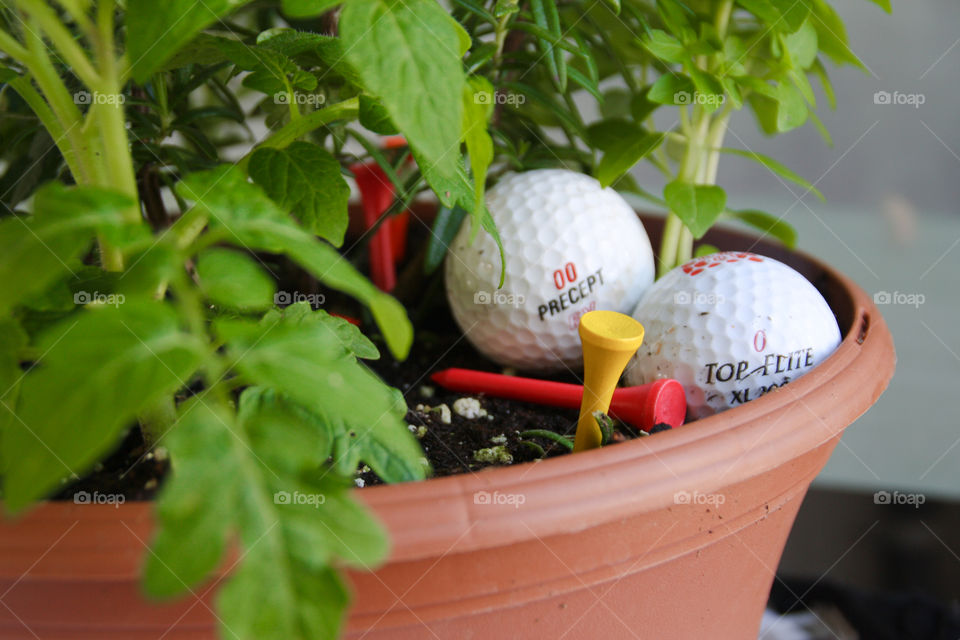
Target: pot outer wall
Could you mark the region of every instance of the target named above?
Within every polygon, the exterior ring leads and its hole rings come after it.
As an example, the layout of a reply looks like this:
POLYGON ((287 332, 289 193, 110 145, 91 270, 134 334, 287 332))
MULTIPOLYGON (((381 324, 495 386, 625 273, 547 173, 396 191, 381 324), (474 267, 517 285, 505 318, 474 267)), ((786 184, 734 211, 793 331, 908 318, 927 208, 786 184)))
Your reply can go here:
MULTIPOLYGON (((876 401, 892 376, 895 360, 891 335, 869 297, 847 278, 812 259, 740 233, 715 229, 704 240, 726 250, 753 250, 791 265, 819 287, 836 315, 845 339, 834 354, 803 378, 740 407, 656 437, 535 463, 405 485, 375 487, 358 492, 389 529, 393 545, 389 562, 372 573, 349 572, 355 598, 345 636, 358 639, 485 638, 755 638, 774 574, 790 529, 809 484, 826 463, 843 430, 876 401)), ((130 503, 122 506, 49 503, 0 529, 0 639, 209 640, 217 636, 213 600, 223 573, 178 602, 159 604, 142 599, 138 575, 153 529, 150 504, 130 503)), ((643 217, 652 241, 657 241, 663 220, 643 217)))

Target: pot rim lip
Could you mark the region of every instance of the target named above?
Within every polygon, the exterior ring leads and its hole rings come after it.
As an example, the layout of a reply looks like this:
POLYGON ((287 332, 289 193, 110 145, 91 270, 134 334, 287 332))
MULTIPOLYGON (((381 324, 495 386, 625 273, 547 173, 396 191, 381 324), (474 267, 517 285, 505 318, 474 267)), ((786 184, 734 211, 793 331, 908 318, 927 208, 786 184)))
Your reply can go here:
MULTIPOLYGON (((437 553, 461 552, 494 547, 526 539, 569 533, 621 518, 626 513, 649 512, 674 505, 674 492, 697 490, 707 494, 740 483, 838 439, 843 429, 866 411, 882 393, 893 374, 895 359, 891 334, 871 298, 849 278, 818 259, 793 249, 790 254, 821 272, 841 288, 851 305, 851 320, 837 349, 813 370, 780 389, 742 405, 651 438, 640 438, 608 447, 517 465, 413 482, 365 488, 353 494, 374 511, 389 532, 392 542, 391 561, 436 557, 437 553), (478 492, 524 495, 524 505, 477 503, 478 492)), ((121 505, 78 505, 65 501, 48 501, 29 512, 30 519, 88 518, 106 523, 119 519, 152 520, 152 501, 131 501, 121 505)))

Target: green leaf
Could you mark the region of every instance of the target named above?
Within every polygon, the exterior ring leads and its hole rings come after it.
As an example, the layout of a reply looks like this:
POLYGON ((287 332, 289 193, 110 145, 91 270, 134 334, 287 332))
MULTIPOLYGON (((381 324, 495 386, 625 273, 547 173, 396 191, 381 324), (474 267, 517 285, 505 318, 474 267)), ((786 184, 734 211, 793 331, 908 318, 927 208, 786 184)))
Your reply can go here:
POLYGON ((680 181, 673 181, 664 187, 664 198, 671 211, 675 213, 692 233, 695 239, 702 237, 724 210, 726 203, 726 195, 722 188, 715 186, 696 185, 680 181))
POLYGON ((813 72, 819 77, 824 94, 827 99, 831 109, 836 109, 836 99, 834 89, 826 70, 818 58, 815 62, 812 68, 813 72))
POLYGON ((889 14, 892 14, 892 6, 890 0, 868 0, 880 7, 889 14))
POLYGON ((391 120, 386 110, 379 101, 362 93, 359 97, 359 120, 362 126, 374 133, 382 135, 396 135, 398 130, 391 120))
POLYGON ((171 597, 200 582, 217 566, 223 554, 232 523, 243 504, 240 482, 245 479, 242 459, 234 450, 238 429, 232 425, 233 417, 230 412, 212 408, 204 400, 194 399, 183 406, 178 420, 163 440, 163 444, 176 458, 176 464, 157 501, 156 516, 161 525, 151 545, 151 553, 147 554, 143 577, 146 592, 153 597, 171 597))
POLYGON ((162 396, 186 385, 201 360, 204 348, 197 340, 179 330, 177 317, 169 306, 155 302, 128 302, 121 304, 88 309, 69 317, 44 336, 37 344, 43 357, 23 380, 17 417, 8 431, 4 449, 6 475, 4 479, 5 502, 10 511, 18 511, 59 486, 60 479, 83 473, 117 444, 118 439, 139 413, 162 396))
POLYGON ((412 149, 413 155, 425 178, 444 206, 459 206, 471 213, 474 235, 481 228, 487 231, 497 243, 501 264, 500 286, 502 286, 505 276, 505 260, 502 242, 493 220, 484 202, 477 203, 474 190, 471 185, 460 156, 454 177, 448 178, 439 175, 431 168, 423 164, 416 149, 412 149))
POLYGON ((800 29, 802 25, 810 13, 811 9, 811 0, 769 0, 772 5, 777 9, 781 16, 782 23, 778 22, 777 29, 792 33, 800 29), (784 23, 786 26, 785 30, 783 27, 784 23))
POLYGON ((320 15, 343 2, 343 0, 282 0, 282 10, 283 14, 289 17, 297 19, 308 18, 320 15))
POLYGON ((424 274, 431 274, 440 266, 449 248, 467 213, 463 208, 440 206, 434 221, 424 260, 424 274))
POLYGON ((687 13, 691 10, 676 0, 657 0, 657 9, 660 16, 669 31, 680 39, 685 44, 689 44, 696 40, 696 33, 691 25, 687 13))
POLYGON ((393 482, 424 479, 425 469, 421 463, 422 453, 416 440, 408 430, 403 419, 407 406, 399 409, 390 389, 348 353, 338 336, 322 322, 292 322, 282 320, 253 327, 223 323, 219 332, 226 340, 229 352, 237 358, 237 368, 248 382, 276 389, 319 416, 344 436, 339 439, 346 444, 335 449, 335 459, 346 455, 344 448, 369 465, 386 481, 393 482), (317 389, 326 389, 327 393, 318 396, 317 389))
POLYGON ((313 143, 298 140, 283 149, 260 148, 252 155, 248 168, 251 177, 283 210, 292 212, 306 228, 337 246, 342 244, 348 224, 348 201, 351 190, 341 174, 339 162, 328 151, 313 143))
POLYGON ((247 182, 239 169, 225 164, 215 169, 191 174, 177 184, 176 191, 184 200, 192 200, 211 217, 211 226, 219 231, 225 240, 241 243, 245 247, 285 254, 327 285, 354 297, 369 307, 392 353, 399 359, 406 357, 412 342, 413 331, 404 308, 396 299, 380 291, 335 250, 302 230, 257 187, 247 182))
POLYGON ((603 118, 607 119, 612 118, 626 118, 630 113, 630 106, 632 95, 628 90, 617 87, 605 90, 602 94, 602 101, 600 105, 600 112, 603 118))
POLYGON ((563 36, 560 25, 558 12, 555 0, 530 0, 530 9, 536 26, 549 33, 552 39, 538 38, 537 43, 550 73, 550 78, 557 90, 561 93, 566 93, 567 79, 566 63, 561 49, 554 46, 553 42, 561 40, 563 36))
POLYGON ((808 109, 801 91, 792 84, 782 81, 778 85, 777 131, 782 132, 788 131, 803 125, 807 121, 808 109))
POLYGON ((615 144, 606 148, 604 154, 595 171, 595 176, 603 187, 611 186, 625 173, 644 157, 650 153, 660 145, 664 138, 663 134, 655 133, 648 133, 637 127, 635 131, 625 131, 615 144))
POLYGON ((349 496, 350 481, 324 470, 323 425, 304 409, 267 389, 246 389, 240 399, 239 415, 206 396, 198 396, 181 407, 180 418, 165 441, 177 463, 160 496, 157 508, 160 527, 145 569, 145 589, 153 595, 169 596, 196 584, 221 562, 227 536, 237 530, 242 547, 239 563, 220 590, 217 609, 226 635, 267 640, 308 639, 334 639, 339 632, 347 601, 345 585, 330 565, 336 561, 366 568, 386 556, 386 537, 377 522, 349 496), (203 549, 191 549, 191 544, 204 543, 203 549))
POLYGON ((466 30, 449 12, 447 15, 452 26, 456 32, 459 45, 459 54, 461 58, 468 52, 472 44, 472 40, 470 35, 466 30))
POLYGON ((476 211, 482 209, 487 171, 494 158, 493 142, 487 130, 489 120, 493 112, 493 103, 494 89, 486 78, 477 76, 470 78, 463 91, 463 135, 469 156, 470 165, 474 183, 475 202, 471 210, 476 211))
POLYGON ((264 309, 273 306, 276 289, 273 279, 255 262, 247 255, 229 249, 211 248, 200 253, 197 257, 196 269, 201 289, 212 302, 230 309, 249 310, 264 309))
POLYGON ((128 0, 126 7, 126 29, 127 57, 130 62, 132 75, 135 81, 142 84, 172 56, 204 29, 229 13, 247 4, 251 0, 206 0, 199 2, 192 0, 167 0, 159 4, 153 0, 128 0))
POLYGON ((818 38, 817 31, 813 23, 816 18, 810 17, 803 24, 796 32, 782 36, 785 45, 794 66, 801 69, 809 69, 816 59, 818 51, 818 38))
POLYGON ((777 26, 780 21, 781 17, 779 10, 768 0, 736 0, 738 4, 768 25, 772 27, 777 26))
POLYGON ((518 12, 519 11, 518 0, 497 0, 497 1, 494 7, 493 16, 499 19, 518 12))
POLYGON ((686 61, 691 57, 682 43, 673 36, 659 29, 650 29, 646 36, 641 39, 641 44, 654 56, 663 61, 671 63, 681 63, 686 61))
POLYGON ((393 121, 427 163, 436 172, 448 178, 455 174, 462 123, 462 93, 464 78, 459 52, 460 38, 446 11, 433 0, 351 0, 344 8, 339 21, 340 34, 346 59, 359 75, 368 91, 379 98, 393 121))
POLYGON ((850 64, 865 70, 864 66, 860 60, 850 48, 845 26, 841 18, 831 6, 824 0, 813 0, 813 11, 810 20, 817 33, 819 49, 837 65, 850 64))
POLYGON ((654 103, 672 105, 690 105, 695 91, 694 84, 690 77, 682 74, 664 74, 651 86, 647 94, 647 100, 654 103))
MULTIPOLYGON (((6 434, 11 423, 15 420, 14 412, 17 405, 20 392, 20 384, 23 374, 20 365, 20 352, 28 344, 28 337, 17 321, 11 318, 0 319, 0 451, 6 450, 6 434)), ((0 455, 0 477, 5 473, 2 466, 4 462, 0 455)))
POLYGON ((783 178, 801 186, 813 193, 821 200, 825 201, 823 194, 810 182, 781 163, 772 158, 752 151, 729 148, 720 148, 721 152, 748 158, 757 162, 776 174, 783 178))
POLYGON ((263 316, 262 323, 271 324, 282 319, 289 324, 317 323, 322 324, 336 335, 342 346, 358 358, 374 360, 379 359, 380 353, 374 344, 362 334, 359 328, 342 318, 330 315, 322 310, 313 310, 308 302, 298 302, 281 309, 273 309, 263 316))
POLYGON ((797 232, 791 225, 780 218, 765 212, 754 210, 729 211, 733 217, 778 239, 787 247, 791 249, 795 248, 797 240, 797 232))
POLYGON ((708 112, 713 112, 721 106, 725 98, 723 86, 716 76, 692 67, 690 70, 690 76, 696 90, 697 94, 688 98, 688 104, 691 99, 695 100, 708 112))
POLYGON ((243 85, 273 96, 275 101, 289 100, 288 86, 301 90, 312 91, 317 88, 317 80, 314 75, 302 69, 288 55, 267 46, 249 45, 237 40, 220 38, 217 43, 228 59, 241 69, 252 73, 243 79, 243 85))
POLYGON ((708 255, 719 252, 719 250, 716 246, 709 244, 701 244, 696 247, 693 253, 694 258, 702 257, 708 255))
POLYGON ((0 222, 0 296, 0 313, 5 313, 31 295, 45 291, 57 279, 80 267, 75 261, 88 249, 97 231, 116 241, 128 236, 121 231, 128 226, 123 211, 131 206, 132 200, 118 193, 95 187, 65 187, 58 183, 49 183, 36 192, 34 203, 35 215, 29 218, 11 217, 0 222))

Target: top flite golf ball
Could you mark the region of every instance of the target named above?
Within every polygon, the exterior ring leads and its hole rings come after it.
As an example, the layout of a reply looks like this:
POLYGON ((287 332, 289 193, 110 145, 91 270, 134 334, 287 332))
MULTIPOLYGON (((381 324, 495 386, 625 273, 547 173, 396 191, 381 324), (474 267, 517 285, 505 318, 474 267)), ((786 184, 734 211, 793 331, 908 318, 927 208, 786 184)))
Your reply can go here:
POLYGON ((547 371, 578 366, 582 358, 578 327, 579 318, 588 311, 599 309, 629 313, 653 281, 654 267, 652 250, 642 223, 623 198, 591 177, 571 171, 549 169, 508 175, 487 193, 487 205, 499 231, 505 254, 505 277, 503 289, 498 289, 501 265, 495 241, 481 229, 471 245, 471 223, 466 219, 450 247, 445 266, 447 298, 459 327, 478 350, 499 364, 525 370, 547 371))
POLYGON ((836 318, 819 292, 799 273, 774 259, 749 253, 722 252, 695 259, 672 270, 647 290, 632 315, 646 327, 646 339, 626 371, 626 380, 634 386, 662 378, 676 378, 686 389, 689 419, 701 418, 750 401, 803 375, 829 356, 841 341, 836 318))

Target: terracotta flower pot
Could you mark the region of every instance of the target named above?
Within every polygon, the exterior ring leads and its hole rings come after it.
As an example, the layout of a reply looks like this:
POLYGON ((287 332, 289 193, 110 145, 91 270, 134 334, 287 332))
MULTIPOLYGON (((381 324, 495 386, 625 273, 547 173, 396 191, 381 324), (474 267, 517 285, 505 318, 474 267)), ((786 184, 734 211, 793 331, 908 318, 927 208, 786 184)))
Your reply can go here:
MULTIPOLYGON (((755 250, 790 264, 820 288, 837 316, 844 338, 836 353, 806 376, 743 406, 654 437, 531 464, 404 485, 375 487, 358 493, 390 530, 393 548, 389 562, 373 573, 351 572, 355 601, 347 625, 347 637, 392 640, 431 638, 753 638, 790 528, 809 484, 824 465, 845 428, 869 408, 885 388, 894 370, 894 350, 888 327, 867 295, 847 278, 815 260, 731 231, 714 231, 706 240, 726 250, 755 250)), ((211 610, 216 581, 175 604, 159 605, 142 600, 138 589, 139 571, 152 530, 150 505, 96 506, 49 503, 0 529, 0 634, 1 638, 168 640, 215 638, 216 620, 211 610)), ((660 220, 644 219, 652 238, 659 234, 660 220)))

